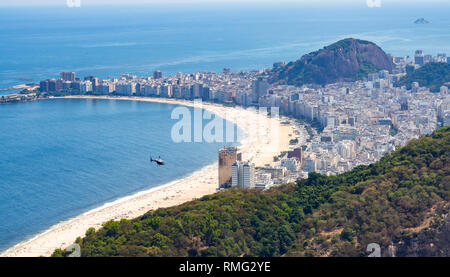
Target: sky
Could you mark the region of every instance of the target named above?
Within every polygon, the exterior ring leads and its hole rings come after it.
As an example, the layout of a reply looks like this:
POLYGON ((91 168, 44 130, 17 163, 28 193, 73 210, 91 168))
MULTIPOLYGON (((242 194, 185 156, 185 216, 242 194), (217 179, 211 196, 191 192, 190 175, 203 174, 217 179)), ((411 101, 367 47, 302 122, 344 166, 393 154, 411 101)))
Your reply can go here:
POLYGON ((206 3, 210 4, 219 3, 262 3, 260 2, 269 3, 278 3, 283 2, 309 4, 330 4, 330 3, 339 5, 358 4, 358 5, 365 4, 372 7, 379 7, 385 4, 403 4, 410 5, 415 4, 448 3, 450 0, 4 0, 0 0, 0 6, 30 6, 67 5, 75 4, 79 1, 82 5, 107 5, 154 4, 177 4, 206 3))

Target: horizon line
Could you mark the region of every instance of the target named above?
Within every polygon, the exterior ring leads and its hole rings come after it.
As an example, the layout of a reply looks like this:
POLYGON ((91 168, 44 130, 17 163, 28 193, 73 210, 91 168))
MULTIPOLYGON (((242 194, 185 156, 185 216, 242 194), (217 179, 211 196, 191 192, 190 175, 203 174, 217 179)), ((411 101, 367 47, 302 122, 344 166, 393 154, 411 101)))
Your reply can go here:
MULTIPOLYGON (((279 0, 275 1, 271 0, 164 0, 157 0, 153 1, 139 0, 124 1, 120 0, 116 2, 100 0, 94 0, 94 2, 87 0, 78 0, 82 6, 76 8, 81 8, 85 6, 148 6, 152 5, 157 6, 190 5, 203 5, 207 6, 222 5, 247 5, 251 4, 264 5, 275 5, 279 6, 285 4, 311 6, 335 6, 346 7, 353 6, 379 9, 388 6, 407 5, 408 7, 415 6, 429 6, 437 4, 450 4, 449 1, 441 0, 429 0, 425 2, 418 0, 380 0, 380 6, 369 7, 367 0, 340 0, 336 1, 330 0, 313 1, 303 0, 279 0)), ((12 2, 4 2, 0 0, 0 7, 69 7, 69 0, 46 0, 42 3, 16 1, 12 2)), ((77 3, 77 0, 72 1, 77 3)))

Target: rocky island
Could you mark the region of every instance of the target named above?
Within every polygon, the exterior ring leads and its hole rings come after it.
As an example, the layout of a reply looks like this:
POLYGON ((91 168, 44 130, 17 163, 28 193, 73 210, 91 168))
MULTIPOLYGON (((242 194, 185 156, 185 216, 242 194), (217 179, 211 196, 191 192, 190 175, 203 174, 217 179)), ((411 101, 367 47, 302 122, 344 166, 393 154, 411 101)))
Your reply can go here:
POLYGON ((431 23, 423 18, 420 18, 418 19, 413 23, 418 24, 427 24, 431 23))

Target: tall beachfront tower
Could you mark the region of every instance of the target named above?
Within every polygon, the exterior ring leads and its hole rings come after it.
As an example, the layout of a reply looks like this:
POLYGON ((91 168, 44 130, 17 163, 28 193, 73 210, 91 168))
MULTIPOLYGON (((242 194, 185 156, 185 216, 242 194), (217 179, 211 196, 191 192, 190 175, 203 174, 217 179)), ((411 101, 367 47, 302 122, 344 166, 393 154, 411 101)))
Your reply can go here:
POLYGON ((231 184, 232 171, 232 167, 233 163, 238 159, 237 147, 225 147, 221 149, 220 149, 218 154, 219 162, 219 188, 224 187, 229 187, 231 184))
POLYGON ((232 168, 232 187, 236 187, 237 186, 243 188, 255 188, 255 166, 253 163, 237 161, 233 163, 232 168))
POLYGON ((266 79, 260 78, 257 79, 257 80, 252 83, 252 100, 254 103, 258 103, 260 98, 261 97, 267 94, 268 89, 270 86, 266 79))

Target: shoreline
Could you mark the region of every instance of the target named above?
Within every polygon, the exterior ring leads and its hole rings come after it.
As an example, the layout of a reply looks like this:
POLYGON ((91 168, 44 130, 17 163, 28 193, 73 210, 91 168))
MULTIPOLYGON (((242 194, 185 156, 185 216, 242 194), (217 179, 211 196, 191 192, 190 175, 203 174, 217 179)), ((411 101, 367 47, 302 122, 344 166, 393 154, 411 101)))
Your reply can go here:
MULTIPOLYGON (((98 207, 67 220, 59 222, 48 229, 7 249, 0 253, 0 257, 25 257, 50 256, 56 248, 65 248, 72 244, 77 237, 84 237, 86 230, 91 227, 98 229, 105 222, 111 220, 120 220, 121 218, 132 219, 142 215, 151 210, 179 205, 202 197, 206 195, 215 193, 218 186, 218 163, 217 161, 180 178, 152 188, 134 193, 103 204, 98 207)), ((273 164, 273 157, 283 151, 289 150, 289 141, 294 134, 293 127, 282 124, 282 119, 269 118, 253 111, 239 107, 230 107, 206 102, 202 104, 201 108, 237 125, 246 135, 238 149, 242 154, 244 160, 249 160, 257 166, 268 164, 273 164), (275 128, 278 133, 276 140, 267 135, 275 128), (262 129, 255 133, 254 126, 258 123, 264 122, 262 129)), ((53 97, 48 99, 95 99, 133 101, 152 102, 186 106, 194 107, 194 101, 159 98, 135 97, 86 96, 67 96, 63 97, 53 97)))

